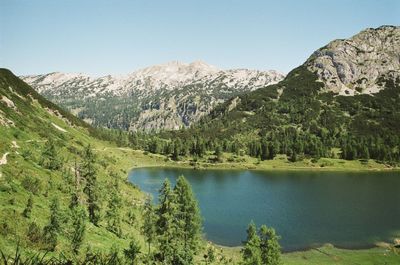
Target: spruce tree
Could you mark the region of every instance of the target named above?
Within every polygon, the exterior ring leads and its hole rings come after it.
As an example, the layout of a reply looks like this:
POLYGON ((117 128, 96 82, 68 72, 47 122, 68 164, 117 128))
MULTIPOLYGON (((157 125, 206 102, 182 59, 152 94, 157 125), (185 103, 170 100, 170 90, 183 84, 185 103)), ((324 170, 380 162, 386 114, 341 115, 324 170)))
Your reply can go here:
POLYGON ((85 181, 84 193, 87 195, 87 199, 89 218, 90 222, 97 226, 100 218, 100 211, 98 193, 97 180, 95 164, 95 157, 91 149, 90 144, 84 149, 83 159, 83 163, 81 167, 81 172, 82 176, 85 181))
POLYGON ((216 161, 218 162, 222 162, 222 153, 220 145, 217 145, 215 148, 215 153, 214 153, 216 157, 216 161))
POLYGON ((178 260, 183 260, 183 263, 190 263, 193 261, 193 257, 197 250, 201 239, 202 222, 198 205, 193 193, 190 185, 184 177, 180 176, 178 179, 174 189, 174 195, 175 203, 177 208, 174 220, 174 227, 176 230, 175 239, 177 239, 175 252, 179 254, 178 260))
POLYGON ((160 255, 162 260, 167 263, 172 260, 173 250, 172 241, 174 236, 172 226, 172 221, 174 217, 176 206, 175 208, 174 201, 174 195, 172 192, 170 182, 167 178, 164 182, 159 192, 159 205, 156 211, 157 216, 156 229, 158 239, 160 255))
POLYGON ((79 249, 82 244, 84 237, 86 229, 86 213, 84 209, 80 206, 77 206, 72 209, 72 215, 73 225, 72 223, 73 229, 73 233, 71 237, 71 246, 74 253, 77 254, 79 251, 79 249))
POLYGON ((62 163, 59 157, 54 141, 50 139, 46 143, 41 155, 40 165, 48 169, 52 170, 56 170, 60 169, 62 163))
POLYGON ((156 234, 156 229, 155 224, 156 220, 156 216, 150 199, 148 198, 145 203, 144 208, 144 217, 143 215, 144 222, 142 228, 145 239, 148 244, 148 255, 150 258, 151 244, 153 242, 155 238, 156 234))
POLYGON ((178 161, 179 159, 180 145, 179 147, 178 142, 174 142, 173 149, 172 158, 174 161, 178 161))
POLYGON ((58 234, 60 230, 60 225, 59 202, 56 196, 51 200, 50 209, 50 219, 48 225, 44 227, 44 235, 45 241, 48 245, 48 249, 52 251, 54 250, 57 244, 57 240, 58 234))
POLYGON ((241 252, 242 252, 243 265, 261 265, 261 259, 260 242, 260 238, 257 233, 257 229, 256 226, 253 221, 251 221, 248 227, 247 232, 247 240, 243 243, 245 243, 245 245, 241 252))
POLYGON ((119 182, 118 175, 112 171, 111 175, 113 182, 110 192, 110 196, 108 202, 108 208, 106 214, 107 226, 107 230, 108 230, 113 233, 120 237, 122 235, 121 226, 121 217, 120 210, 122 206, 122 201, 119 190, 119 182))
POLYGON ((29 218, 30 218, 33 205, 33 199, 32 194, 31 194, 28 199, 27 204, 22 214, 23 214, 24 217, 29 218))
POLYGON ((262 264, 269 265, 277 265, 282 264, 281 259, 281 248, 278 241, 279 240, 279 236, 278 236, 273 228, 268 228, 267 226, 263 225, 262 225, 260 229, 261 245, 260 243, 261 249, 261 254, 262 264))

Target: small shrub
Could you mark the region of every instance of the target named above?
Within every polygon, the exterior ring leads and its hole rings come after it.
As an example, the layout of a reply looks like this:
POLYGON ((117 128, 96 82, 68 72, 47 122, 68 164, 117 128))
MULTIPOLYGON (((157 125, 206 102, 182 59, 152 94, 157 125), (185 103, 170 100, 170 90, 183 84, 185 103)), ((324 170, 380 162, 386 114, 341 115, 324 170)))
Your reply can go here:
POLYGON ((42 242, 42 233, 41 229, 35 222, 31 222, 28 227, 28 229, 26 233, 26 235, 29 241, 34 244, 38 244, 38 243, 42 242))
POLYGON ((22 186, 28 191, 36 195, 40 192, 42 188, 42 184, 40 180, 39 179, 35 177, 25 176, 22 181, 22 186))

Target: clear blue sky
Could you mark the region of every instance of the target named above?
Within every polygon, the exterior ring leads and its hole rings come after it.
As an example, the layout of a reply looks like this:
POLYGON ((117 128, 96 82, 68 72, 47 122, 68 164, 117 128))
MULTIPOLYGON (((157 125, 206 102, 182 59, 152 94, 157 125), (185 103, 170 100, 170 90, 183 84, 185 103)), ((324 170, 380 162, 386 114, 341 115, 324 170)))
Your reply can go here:
POLYGON ((188 0, 133 1, 44 0, 0 0, 0 66, 8 68, 18 74, 35 74, 55 71, 72 72, 83 72, 96 75, 123 73, 127 73, 142 67, 174 60, 186 62, 201 60, 221 68, 277 69, 286 72, 299 65, 316 49, 337 38, 347 38, 368 27, 377 27, 385 24, 400 25, 400 0, 309 0, 299 1, 278 0, 274 1, 228 0, 188 0))

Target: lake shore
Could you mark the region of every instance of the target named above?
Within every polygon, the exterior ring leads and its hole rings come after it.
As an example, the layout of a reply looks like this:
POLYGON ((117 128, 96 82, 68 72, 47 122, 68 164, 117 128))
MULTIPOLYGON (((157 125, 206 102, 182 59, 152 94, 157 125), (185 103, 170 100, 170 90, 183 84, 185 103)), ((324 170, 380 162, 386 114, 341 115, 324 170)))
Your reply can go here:
POLYGON ((210 156, 204 158, 194 162, 188 158, 183 158, 179 161, 174 161, 163 155, 147 153, 142 151, 135 150, 136 157, 141 159, 136 160, 132 168, 156 167, 185 168, 199 170, 213 169, 214 170, 224 170, 228 169, 233 170, 259 170, 263 171, 274 170, 281 170, 285 171, 289 170, 334 171, 358 172, 361 171, 400 171, 400 167, 395 167, 372 160, 348 160, 329 158, 321 158, 315 161, 311 159, 305 159, 301 161, 293 162, 289 162, 285 156, 281 155, 272 160, 259 161, 258 159, 247 156, 242 156, 235 160, 230 162, 226 161, 226 157, 222 162, 217 162, 215 163, 209 162, 210 156))
MULTIPOLYGON (((371 160, 366 163, 359 161, 348 161, 337 159, 328 159, 322 158, 316 163, 311 163, 311 161, 304 161, 292 163, 281 159, 259 162, 255 159, 246 157, 246 161, 242 162, 216 163, 197 162, 194 166, 190 161, 173 161, 162 155, 153 154, 130 150, 135 153, 135 160, 131 170, 150 167, 178 168, 204 170, 210 169, 215 170, 257 170, 272 171, 276 170, 287 171, 296 170, 329 171, 344 171, 348 172, 373 171, 399 171, 399 168, 393 168, 376 162, 371 160), (330 166, 322 166, 326 161, 334 163, 330 166)), ((325 244, 321 246, 307 248, 299 250, 284 252, 282 255, 283 264, 344 264, 375 264, 385 260, 389 264, 394 264, 400 261, 400 255, 399 251, 394 249, 393 245, 388 243, 377 243, 377 245, 366 248, 354 248, 350 249, 337 247, 330 244, 325 244)), ((218 249, 219 249, 229 258, 238 262, 241 258, 241 246, 234 247, 219 245, 209 242, 218 249)))

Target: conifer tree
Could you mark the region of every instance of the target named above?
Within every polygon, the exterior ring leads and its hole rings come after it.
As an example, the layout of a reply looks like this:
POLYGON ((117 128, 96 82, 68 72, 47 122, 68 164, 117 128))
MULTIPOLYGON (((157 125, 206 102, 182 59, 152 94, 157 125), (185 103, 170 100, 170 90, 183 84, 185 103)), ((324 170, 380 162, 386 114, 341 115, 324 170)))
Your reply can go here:
POLYGON ((174 236, 172 226, 172 221, 175 213, 174 196, 171 189, 170 181, 166 178, 159 192, 159 205, 156 211, 157 216, 156 229, 157 234, 158 238, 159 248, 161 258, 164 262, 168 263, 173 255, 173 250, 172 241, 174 236))
POLYGON ((24 213, 22 213, 24 217, 29 218, 30 218, 33 205, 33 199, 32 194, 31 194, 28 199, 26 207, 23 212, 24 213))
POLYGON ((83 163, 81 167, 81 172, 82 176, 85 181, 85 186, 83 190, 87 196, 87 200, 89 217, 90 222, 97 226, 100 218, 100 210, 99 203, 96 170, 95 165, 95 157, 91 149, 90 144, 84 149, 83 159, 83 163))
POLYGON ((179 159, 180 147, 180 143, 179 145, 178 141, 175 141, 173 145, 173 149, 172 158, 174 161, 178 161, 179 159))
POLYGON ((215 147, 215 151, 216 161, 218 162, 222 162, 222 153, 220 145, 218 145, 215 147))
POLYGON ((108 208, 106 213, 107 227, 108 230, 113 233, 120 237, 122 235, 121 226, 121 217, 120 210, 122 206, 122 202, 119 190, 119 181, 118 176, 115 172, 111 172, 111 176, 113 180, 113 183, 110 192, 110 197, 108 203, 108 208))
POLYGON ((61 165, 62 164, 57 151, 56 148, 54 141, 50 139, 46 143, 43 151, 41 155, 40 165, 46 168, 51 170, 55 170, 60 169, 61 165))
POLYGON ((183 260, 184 265, 193 261, 193 257, 198 248, 201 237, 202 224, 199 207, 193 193, 190 185, 184 177, 180 175, 173 191, 175 195, 174 197, 176 206, 177 208, 174 220, 174 226, 177 230, 174 239, 178 240, 175 247, 175 251, 179 254, 178 260, 183 260), (182 253, 178 252, 182 251, 182 253))
POLYGON ((57 244, 57 240, 58 234, 60 230, 60 221, 59 206, 59 202, 56 196, 51 200, 50 209, 50 219, 48 225, 44 227, 44 237, 49 249, 53 251, 55 248, 57 244))
POLYGON ((142 227, 143 233, 148 244, 148 255, 150 258, 151 244, 153 242, 155 238, 156 234, 156 228, 155 224, 156 220, 156 216, 150 199, 148 198, 145 203, 144 208, 144 222, 142 227))
POLYGON ((279 240, 279 236, 278 236, 273 228, 268 228, 267 226, 263 225, 262 225, 260 229, 261 245, 260 243, 261 250, 261 254, 262 264, 267 265, 277 265, 282 264, 281 259, 281 248, 278 241, 279 240))
POLYGON ((74 183, 75 189, 71 191, 71 195, 69 207, 71 210, 78 206, 81 202, 81 189, 80 172, 77 161, 75 159, 74 166, 74 176, 75 180, 74 183))
POLYGON ((86 229, 86 213, 84 209, 80 206, 77 206, 72 209, 73 231, 73 233, 71 237, 71 246, 74 253, 77 254, 79 251, 79 249, 82 244, 84 237, 86 229))
POLYGON ((244 243, 246 244, 242 250, 243 265, 261 265, 261 259, 260 242, 260 238, 257 233, 257 229, 256 226, 253 221, 251 221, 248 227, 247 232, 247 239, 244 243))

